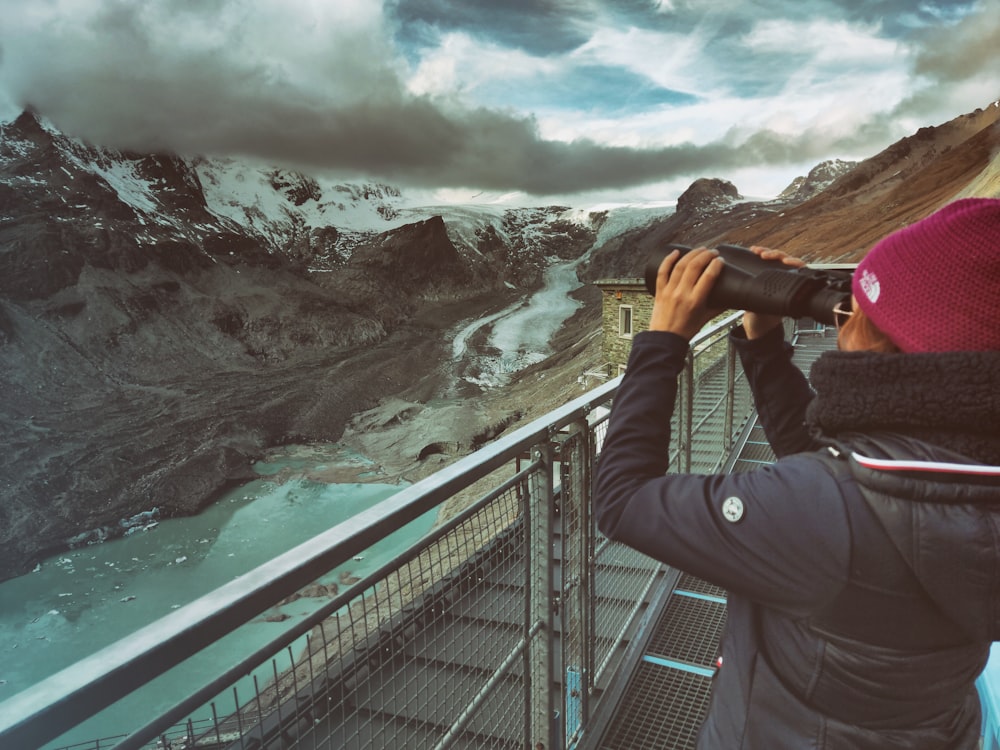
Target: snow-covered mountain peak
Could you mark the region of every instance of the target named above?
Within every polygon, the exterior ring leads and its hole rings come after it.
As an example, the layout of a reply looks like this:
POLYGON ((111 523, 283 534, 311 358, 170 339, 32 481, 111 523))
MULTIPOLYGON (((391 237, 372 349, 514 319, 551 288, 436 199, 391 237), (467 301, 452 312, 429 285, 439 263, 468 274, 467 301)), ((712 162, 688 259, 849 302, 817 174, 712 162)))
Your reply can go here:
POLYGON ((801 202, 823 191, 841 176, 845 174, 855 167, 857 162, 834 159, 825 161, 813 167, 807 175, 798 177, 779 195, 779 199, 790 200, 801 202))
POLYGON ((399 190, 387 185, 366 183, 358 184, 325 182, 299 172, 257 165, 232 158, 197 159, 196 167, 209 208, 213 213, 267 236, 275 235, 275 225, 286 226, 289 222, 310 227, 333 227, 350 231, 386 231, 408 222, 398 218, 402 197, 399 190))
POLYGON ((132 154, 94 148, 60 133, 28 112, 13 123, 0 127, 0 161, 19 159, 34 160, 33 173, 20 179, 60 190, 59 195, 81 194, 79 181, 88 183, 84 193, 102 192, 104 205, 117 204, 116 213, 121 218, 132 217, 145 227, 136 234, 139 244, 156 243, 158 235, 150 227, 158 226, 170 236, 186 236, 196 240, 201 233, 238 231, 258 239, 268 252, 289 253, 300 259, 309 259, 310 267, 326 269, 348 260, 356 247, 408 225, 441 216, 449 239, 460 253, 471 259, 499 252, 512 267, 524 262, 537 267, 539 258, 565 255, 568 237, 578 249, 581 236, 588 235, 599 243, 619 232, 639 226, 668 212, 663 206, 597 206, 587 209, 558 206, 518 206, 496 196, 466 196, 463 202, 447 200, 451 196, 408 193, 385 183, 340 181, 285 168, 233 158, 183 158, 170 155, 132 154), (40 147, 56 154, 45 172, 37 171, 40 147))

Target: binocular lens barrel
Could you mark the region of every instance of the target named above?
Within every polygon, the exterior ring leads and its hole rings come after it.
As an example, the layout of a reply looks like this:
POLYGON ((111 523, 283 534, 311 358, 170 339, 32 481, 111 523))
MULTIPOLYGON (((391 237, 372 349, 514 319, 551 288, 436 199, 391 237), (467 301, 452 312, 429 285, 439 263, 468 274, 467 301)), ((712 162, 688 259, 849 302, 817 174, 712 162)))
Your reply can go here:
MULTIPOLYGON (((800 318, 811 318, 823 324, 831 325, 835 323, 833 309, 840 303, 850 307, 850 273, 790 267, 778 260, 764 260, 748 249, 734 245, 721 245, 716 248, 725 265, 709 296, 708 303, 711 308, 735 309, 800 318)), ((648 258, 645 270, 645 286, 651 295, 655 295, 658 270, 665 256, 675 249, 680 249, 682 256, 692 248, 681 245, 669 245, 663 250, 652 253, 648 258)))

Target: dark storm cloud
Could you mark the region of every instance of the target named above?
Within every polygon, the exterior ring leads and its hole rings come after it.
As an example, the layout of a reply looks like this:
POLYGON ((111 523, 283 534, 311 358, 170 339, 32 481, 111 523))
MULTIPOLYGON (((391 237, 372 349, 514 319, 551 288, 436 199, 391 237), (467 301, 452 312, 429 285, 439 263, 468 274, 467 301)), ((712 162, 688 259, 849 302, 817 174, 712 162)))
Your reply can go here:
MULTIPOLYGON (((304 71, 288 70, 280 56, 238 54, 255 43, 238 14, 217 40, 207 28, 207 40, 164 42, 163 31, 142 7, 122 1, 102 3, 91 17, 71 24, 55 19, 35 33, 50 43, 21 48, 21 66, 5 77, 19 104, 35 108, 64 130, 109 147, 138 150, 165 149, 188 154, 249 155, 306 168, 356 172, 430 186, 460 186, 539 193, 570 192, 648 182, 724 164, 747 162, 755 151, 720 147, 696 147, 653 150, 603 146, 589 141, 553 142, 541 139, 535 120, 500 110, 463 107, 407 93, 378 39, 360 35, 339 37, 323 59, 313 61, 312 81, 304 71)), ((201 21, 222 23, 220 13, 241 6, 220 4, 214 14, 189 3, 174 3, 173 12, 202 15, 201 21)), ((646 89, 642 97, 675 96, 646 89)), ((611 71, 604 71, 609 86, 615 85, 611 71)), ((617 85, 629 76, 620 71, 617 85)))
MULTIPOLYGON (((808 133, 794 139, 767 132, 758 132, 746 140, 702 145, 687 144, 659 149, 637 149, 605 146, 584 140, 567 143, 541 140, 532 121, 504 117, 486 109, 463 113, 461 119, 442 118, 439 111, 425 102, 412 102, 406 109, 402 127, 392 125, 401 121, 379 116, 357 122, 324 122, 319 127, 332 150, 352 154, 351 166, 361 171, 375 168, 392 178, 425 184, 478 187, 499 190, 517 189, 536 194, 570 193, 598 188, 637 185, 675 177, 764 164, 785 164, 819 157, 829 141, 808 133), (386 151, 386 142, 395 146, 386 151)), ((297 162, 314 155, 301 153, 301 139, 282 139, 276 143, 271 135, 271 147, 285 150, 284 156, 297 162)))
POLYGON ((742 143, 678 146, 660 149, 639 149, 605 146, 584 140, 567 143, 542 140, 533 121, 483 109, 448 115, 426 98, 371 101, 346 111, 334 112, 293 105, 256 110, 251 118, 247 104, 224 99, 216 116, 192 112, 171 127, 169 138, 163 134, 163 115, 156 108, 132 113, 116 125, 127 125, 127 134, 114 128, 97 140, 119 147, 143 150, 153 144, 190 153, 254 155, 304 168, 372 174, 403 183, 432 186, 475 187, 494 190, 519 190, 535 194, 569 193, 602 188, 638 185, 678 176, 721 171, 742 166, 786 163, 813 157, 817 141, 806 136, 794 143, 773 134, 759 133, 742 143))
MULTIPOLYGON (((464 173, 467 168, 482 168, 484 180, 494 180, 497 189, 517 182, 519 189, 538 194, 568 193, 598 188, 628 187, 686 175, 725 174, 727 170, 763 164, 787 164, 815 157, 816 142, 808 138, 790 139, 772 133, 760 132, 743 142, 732 144, 720 142, 704 145, 687 144, 657 149, 638 149, 607 147, 585 141, 569 143, 546 142, 528 137, 518 141, 516 127, 507 142, 514 145, 512 152, 496 154, 501 159, 488 165, 463 162, 461 158, 456 164, 464 173)), ((475 161, 482 152, 474 149, 462 156, 475 161)))

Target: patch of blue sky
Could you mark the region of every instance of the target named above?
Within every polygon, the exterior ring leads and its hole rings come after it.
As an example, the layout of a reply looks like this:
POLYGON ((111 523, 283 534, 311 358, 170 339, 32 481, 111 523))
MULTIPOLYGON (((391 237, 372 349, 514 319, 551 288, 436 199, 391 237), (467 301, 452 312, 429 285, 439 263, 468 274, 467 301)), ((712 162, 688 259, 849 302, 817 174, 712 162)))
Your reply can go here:
POLYGON ((588 40, 589 32, 583 27, 573 22, 572 6, 550 0, 506 0, 502 3, 484 2, 469 2, 465 0, 396 0, 386 5, 394 22, 396 39, 404 50, 429 46, 441 33, 462 32, 504 47, 521 50, 529 54, 542 57, 563 54, 577 48, 588 40))
POLYGON ((700 99, 696 95, 658 86, 647 78, 618 67, 594 65, 583 65, 555 74, 542 74, 534 76, 531 81, 499 79, 476 86, 476 97, 489 102, 504 102, 515 109, 527 111, 562 109, 590 112, 596 114, 618 114, 631 111, 647 111, 651 108, 667 106, 679 107, 695 103, 700 99))

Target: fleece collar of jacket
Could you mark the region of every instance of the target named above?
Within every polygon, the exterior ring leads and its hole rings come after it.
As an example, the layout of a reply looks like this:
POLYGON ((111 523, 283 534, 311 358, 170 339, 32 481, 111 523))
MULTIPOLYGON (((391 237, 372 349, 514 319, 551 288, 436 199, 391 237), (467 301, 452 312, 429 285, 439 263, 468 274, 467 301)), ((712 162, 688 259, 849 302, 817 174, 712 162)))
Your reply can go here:
POLYGON ((1000 465, 1000 352, 901 353, 897 354, 834 351, 825 353, 811 366, 810 381, 818 395, 809 406, 806 418, 813 432, 831 439, 846 433, 886 432, 907 435, 985 463, 1000 465))

